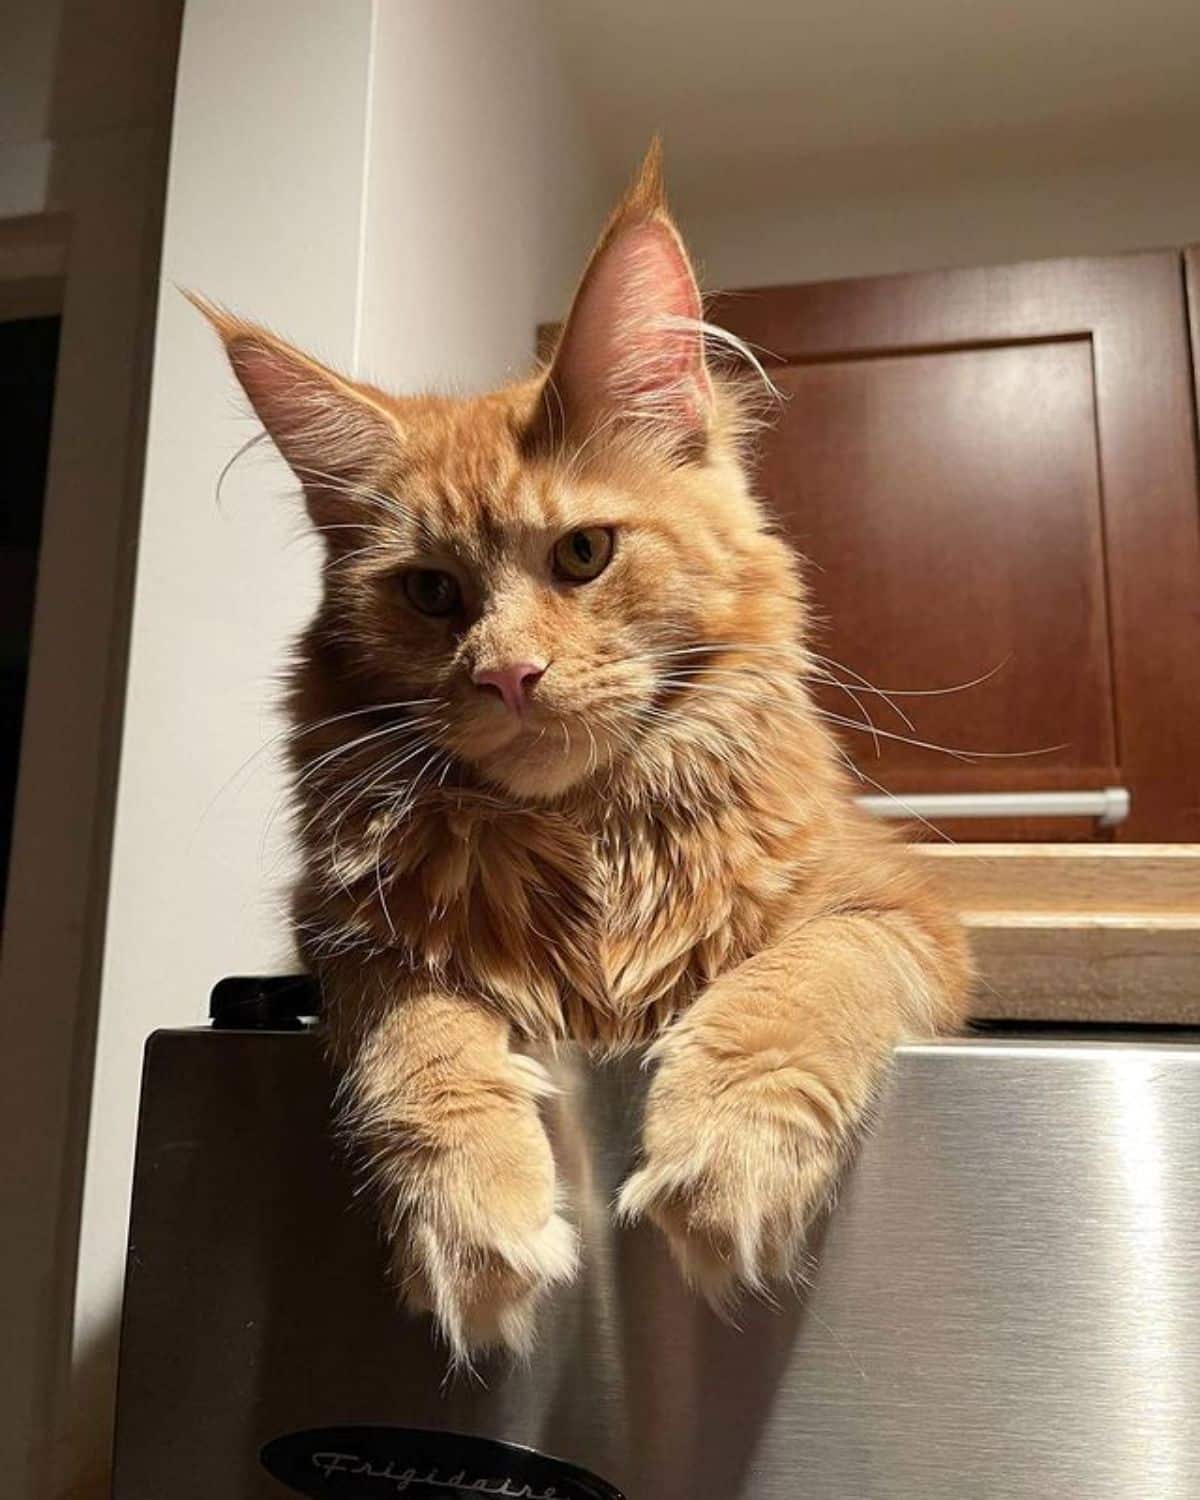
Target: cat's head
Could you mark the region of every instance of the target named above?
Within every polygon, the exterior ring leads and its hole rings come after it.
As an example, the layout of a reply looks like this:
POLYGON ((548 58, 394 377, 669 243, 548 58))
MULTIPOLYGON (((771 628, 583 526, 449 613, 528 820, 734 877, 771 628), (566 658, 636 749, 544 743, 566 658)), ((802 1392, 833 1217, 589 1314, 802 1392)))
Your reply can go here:
POLYGON ((476 398, 398 397, 341 376, 266 331, 203 303, 255 412, 302 484, 311 520, 326 542, 323 604, 310 644, 332 640, 363 704, 418 701, 433 742, 487 781, 525 799, 553 799, 588 776, 612 771, 673 720, 676 731, 704 689, 703 672, 795 639, 801 613, 792 556, 767 527, 742 470, 745 395, 709 366, 697 278, 663 199, 657 149, 652 149, 635 183, 612 216, 590 260, 549 366, 527 381, 476 398))

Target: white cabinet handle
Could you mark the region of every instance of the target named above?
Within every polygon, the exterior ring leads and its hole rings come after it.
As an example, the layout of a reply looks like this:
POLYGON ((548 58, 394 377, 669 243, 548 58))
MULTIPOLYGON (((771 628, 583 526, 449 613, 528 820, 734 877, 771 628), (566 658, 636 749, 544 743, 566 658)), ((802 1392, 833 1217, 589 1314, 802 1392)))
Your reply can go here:
POLYGON ((878 816, 894 819, 917 817, 928 819, 999 818, 1094 818, 1100 828, 1114 827, 1128 818, 1131 802, 1127 788, 1111 787, 1092 791, 1004 792, 991 793, 870 795, 857 798, 859 804, 878 816))

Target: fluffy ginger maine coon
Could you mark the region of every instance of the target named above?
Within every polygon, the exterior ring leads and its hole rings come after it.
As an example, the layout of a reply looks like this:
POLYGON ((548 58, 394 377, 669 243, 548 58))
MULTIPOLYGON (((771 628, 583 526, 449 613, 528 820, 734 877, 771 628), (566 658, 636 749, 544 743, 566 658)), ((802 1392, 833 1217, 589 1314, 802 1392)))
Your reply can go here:
POLYGON ((404 1301, 432 1312, 457 1361, 493 1344, 528 1349, 540 1297, 575 1273, 577 1250, 539 1110, 548 1077, 529 1052, 567 1038, 600 1055, 645 1046, 652 1069, 639 1158, 615 1211, 659 1226, 686 1277, 715 1302, 797 1270, 807 1226, 827 1195, 898 1042, 954 1028, 962 1019, 970 969, 960 926, 927 889, 909 852, 855 806, 843 759, 810 697, 805 592, 796 561, 751 491, 744 462, 751 421, 746 384, 711 368, 696 277, 663 195, 655 148, 594 250, 550 364, 529 379, 479 397, 395 396, 337 373, 261 328, 201 302, 256 413, 302 485, 310 520, 324 540, 323 597, 290 671, 290 748, 303 868, 294 903, 301 948, 320 981, 347 1129, 376 1195, 404 1301))

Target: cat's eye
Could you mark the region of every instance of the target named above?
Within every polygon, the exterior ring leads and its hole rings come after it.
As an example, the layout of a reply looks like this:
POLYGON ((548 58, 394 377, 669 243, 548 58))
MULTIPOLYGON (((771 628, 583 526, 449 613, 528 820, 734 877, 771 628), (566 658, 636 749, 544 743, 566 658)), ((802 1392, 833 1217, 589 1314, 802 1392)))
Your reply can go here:
POLYGON ((453 575, 442 570, 417 568, 403 573, 402 584, 405 595, 411 605, 422 614, 433 617, 443 617, 454 613, 461 605, 461 592, 457 581, 453 575))
POLYGON ((613 533, 610 528, 590 527, 569 532, 560 537, 553 548, 552 561, 554 572, 562 580, 575 583, 587 582, 597 577, 607 567, 613 552, 613 533))

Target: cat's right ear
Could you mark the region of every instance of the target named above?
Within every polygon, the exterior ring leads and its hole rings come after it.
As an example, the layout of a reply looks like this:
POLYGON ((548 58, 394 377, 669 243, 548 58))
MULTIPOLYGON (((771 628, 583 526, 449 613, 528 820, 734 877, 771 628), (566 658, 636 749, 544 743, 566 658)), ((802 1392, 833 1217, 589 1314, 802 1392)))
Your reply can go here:
POLYGON ((662 180, 660 143, 655 139, 628 191, 615 209, 586 268, 545 377, 541 402, 529 435, 536 445, 565 440, 586 443, 597 430, 630 430, 652 439, 664 455, 681 461, 704 452, 713 416, 713 388, 705 358, 703 308, 696 276, 680 234, 668 210, 662 180))
POLYGON ((366 391, 260 326, 245 321, 190 291, 184 293, 219 334, 231 366, 250 403, 280 453, 302 484, 311 516, 318 527, 333 527, 350 515, 361 515, 374 481, 389 462, 401 455, 401 434, 395 418, 366 391))

